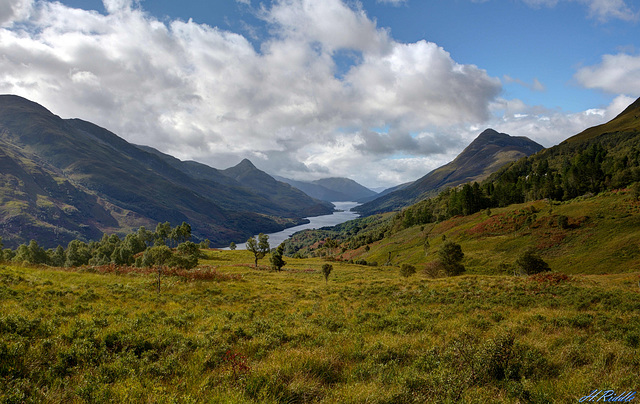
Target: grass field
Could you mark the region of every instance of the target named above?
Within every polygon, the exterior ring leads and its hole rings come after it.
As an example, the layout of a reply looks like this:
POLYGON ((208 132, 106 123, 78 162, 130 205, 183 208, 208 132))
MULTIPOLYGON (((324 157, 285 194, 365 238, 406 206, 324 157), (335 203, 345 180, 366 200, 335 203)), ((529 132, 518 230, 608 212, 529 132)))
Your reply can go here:
POLYGON ((469 274, 488 274, 513 273, 512 265, 520 254, 528 248, 534 248, 550 266, 553 271, 569 274, 600 274, 636 272, 640 271, 640 201, 634 200, 625 190, 578 198, 567 202, 536 201, 502 208, 491 209, 490 216, 484 211, 468 216, 458 216, 442 222, 415 226, 400 231, 370 245, 367 252, 364 247, 343 254, 346 259, 363 259, 383 265, 390 258, 394 265, 405 263, 422 266, 427 262, 436 260, 443 236, 460 244, 465 255, 464 264, 469 274), (427 236, 431 245, 426 255, 423 245, 427 236), (562 216, 567 220, 564 226, 558 224, 562 216))
POLYGON ((319 270, 325 262, 319 259, 288 259, 283 272, 252 268, 253 256, 245 251, 207 251, 203 269, 163 276, 160 295, 156 291, 156 274, 109 267, 76 269, 26 268, 8 265, 0 267, 0 403, 144 402, 149 403, 325 403, 524 402, 545 403, 572 402, 596 389, 637 390, 640 371, 640 278, 638 272, 610 275, 564 275, 556 273, 529 277, 474 275, 432 280, 420 272, 407 279, 400 277, 398 267, 373 267, 336 263, 327 283, 319 270))

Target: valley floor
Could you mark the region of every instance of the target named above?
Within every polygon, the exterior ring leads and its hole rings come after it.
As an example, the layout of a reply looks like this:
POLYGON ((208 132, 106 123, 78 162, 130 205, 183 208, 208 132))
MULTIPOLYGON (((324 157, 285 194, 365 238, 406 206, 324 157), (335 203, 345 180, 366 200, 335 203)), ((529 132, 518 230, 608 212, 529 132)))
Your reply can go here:
POLYGON ((207 251, 203 269, 163 276, 159 295, 156 275, 111 267, 77 269, 27 268, 10 265, 0 266, 0 402, 80 403, 84 402, 225 403, 323 403, 528 402, 543 403, 574 402, 595 390, 615 389, 616 395, 637 390, 640 371, 640 278, 638 272, 612 275, 566 275, 551 273, 530 277, 471 275, 433 280, 421 273, 402 279, 396 267, 369 267, 335 262, 327 283, 320 270, 325 261, 318 259, 288 259, 283 272, 252 268, 253 256, 245 251, 207 251))

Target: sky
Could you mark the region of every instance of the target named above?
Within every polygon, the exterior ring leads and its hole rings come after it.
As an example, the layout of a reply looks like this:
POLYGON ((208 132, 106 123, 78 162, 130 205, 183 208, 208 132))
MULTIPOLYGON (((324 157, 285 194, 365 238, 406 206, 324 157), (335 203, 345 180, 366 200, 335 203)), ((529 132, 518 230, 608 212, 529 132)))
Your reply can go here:
POLYGON ((634 0, 185 0, 62 0, 0 0, 0 93, 19 95, 41 104, 63 118, 80 118, 97 124, 136 144, 151 146, 184 160, 196 160, 222 170, 248 158, 261 170, 300 181, 336 176, 349 177, 371 188, 389 187, 416 179, 450 161, 486 128, 530 138, 548 148, 587 128, 610 120, 640 96, 640 4, 634 0))

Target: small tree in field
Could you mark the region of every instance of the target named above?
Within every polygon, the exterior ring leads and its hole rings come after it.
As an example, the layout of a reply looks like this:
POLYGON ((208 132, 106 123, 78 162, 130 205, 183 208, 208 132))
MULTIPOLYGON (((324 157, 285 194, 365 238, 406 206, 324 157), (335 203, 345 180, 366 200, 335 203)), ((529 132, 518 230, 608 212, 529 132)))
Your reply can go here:
POLYGON ((255 263, 255 267, 257 268, 258 260, 264 257, 269 251, 270 247, 268 241, 269 236, 261 233, 259 233, 257 241, 255 237, 250 237, 247 241, 246 245, 246 249, 254 254, 255 263))
POLYGON ((229 246, 229 249, 232 251, 236 250, 237 247, 235 243, 233 242, 231 242, 229 246))
POLYGON ((261 253, 263 258, 270 250, 270 246, 268 241, 269 237, 269 236, 262 233, 261 232, 258 236, 258 248, 261 253))
POLYGON ((445 241, 439 251, 439 259, 447 276, 456 276, 462 274, 465 270, 465 269, 461 262, 464 257, 464 253, 463 253, 460 245, 451 241, 445 241))
POLYGON ((254 254, 255 264, 256 269, 257 267, 258 259, 261 258, 260 253, 256 239, 253 237, 251 237, 247 240, 246 245, 246 249, 254 254))
POLYGON ((283 258, 284 250, 284 244, 280 244, 276 249, 275 251, 271 253, 270 262, 271 266, 273 270, 280 271, 281 269, 286 263, 283 258))
POLYGON ((147 249, 144 253, 142 258, 143 266, 148 267, 157 267, 157 292, 160 293, 161 281, 161 277, 163 269, 165 264, 172 256, 172 252, 170 248, 164 245, 159 245, 147 249))
POLYGON ((401 265, 400 272, 401 276, 407 278, 416 273, 416 269, 415 266, 406 263, 401 265))
POLYGON ((333 269, 333 267, 331 264, 325 263, 322 267, 322 272, 325 279, 325 282, 328 283, 328 278, 333 269))

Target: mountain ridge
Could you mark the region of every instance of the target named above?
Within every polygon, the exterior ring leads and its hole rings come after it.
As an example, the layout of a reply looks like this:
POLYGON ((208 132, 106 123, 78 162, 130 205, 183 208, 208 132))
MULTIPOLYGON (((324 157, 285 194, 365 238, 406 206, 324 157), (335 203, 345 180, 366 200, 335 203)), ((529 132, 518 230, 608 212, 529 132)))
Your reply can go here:
POLYGON ((516 137, 501 133, 489 128, 481 133, 452 161, 432 171, 410 184, 359 206, 354 209, 363 215, 367 215, 395 210, 412 204, 420 200, 433 195, 444 188, 484 179, 504 165, 523 157, 530 155, 543 149, 541 145, 525 137, 516 137))
POLYGON ((363 202, 369 198, 374 197, 377 193, 348 178, 340 177, 332 177, 309 181, 299 181, 277 176, 273 176, 279 180, 285 182, 301 190, 311 197, 329 202, 363 202))

